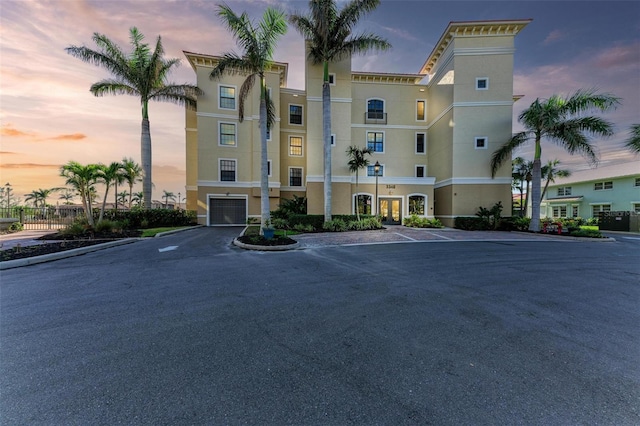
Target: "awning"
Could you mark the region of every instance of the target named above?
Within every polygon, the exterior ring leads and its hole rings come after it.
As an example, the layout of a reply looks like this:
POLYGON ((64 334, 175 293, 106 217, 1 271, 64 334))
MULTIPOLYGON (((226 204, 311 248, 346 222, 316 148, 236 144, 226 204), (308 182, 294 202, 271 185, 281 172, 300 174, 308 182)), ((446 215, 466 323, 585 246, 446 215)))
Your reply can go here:
POLYGON ((564 197, 552 198, 544 200, 548 203, 559 203, 576 202, 580 202, 582 201, 584 197, 582 196, 577 196, 575 197, 564 197))

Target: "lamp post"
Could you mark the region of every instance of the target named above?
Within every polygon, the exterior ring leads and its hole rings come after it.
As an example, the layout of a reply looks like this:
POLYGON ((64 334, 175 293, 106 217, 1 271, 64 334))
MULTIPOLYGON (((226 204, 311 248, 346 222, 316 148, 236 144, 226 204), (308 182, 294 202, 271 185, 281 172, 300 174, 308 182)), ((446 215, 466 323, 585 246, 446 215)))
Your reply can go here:
POLYGON ((375 183, 375 206, 376 216, 378 216, 379 212, 378 213, 379 208, 378 201, 378 177, 380 169, 380 165, 378 160, 374 165, 375 183))
POLYGON ((5 185, 6 188, 5 193, 6 191, 7 203, 7 210, 11 209, 10 208, 10 196, 11 186, 9 182, 8 181, 5 185))

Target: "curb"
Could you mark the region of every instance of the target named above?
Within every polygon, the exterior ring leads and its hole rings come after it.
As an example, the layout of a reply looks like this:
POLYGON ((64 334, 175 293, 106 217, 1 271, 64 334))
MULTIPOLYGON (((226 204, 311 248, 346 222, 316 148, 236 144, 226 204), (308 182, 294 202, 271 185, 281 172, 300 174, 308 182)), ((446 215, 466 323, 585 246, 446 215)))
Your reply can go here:
POLYGON ((32 265, 80 255, 104 249, 135 242, 139 240, 138 238, 130 238, 121 240, 103 243, 90 246, 73 249, 60 252, 25 258, 0 262, 0 270, 4 270, 32 265))
POLYGON ((239 247, 247 250, 264 251, 285 251, 297 249, 300 247, 299 241, 294 244, 285 245, 277 246, 269 246, 251 245, 240 242, 237 238, 233 240, 233 244, 239 247))
POLYGON ((163 237, 165 236, 174 234, 195 229, 202 227, 204 227, 204 225, 194 225, 196 226, 191 226, 179 229, 173 230, 158 233, 153 237, 156 238, 163 237))

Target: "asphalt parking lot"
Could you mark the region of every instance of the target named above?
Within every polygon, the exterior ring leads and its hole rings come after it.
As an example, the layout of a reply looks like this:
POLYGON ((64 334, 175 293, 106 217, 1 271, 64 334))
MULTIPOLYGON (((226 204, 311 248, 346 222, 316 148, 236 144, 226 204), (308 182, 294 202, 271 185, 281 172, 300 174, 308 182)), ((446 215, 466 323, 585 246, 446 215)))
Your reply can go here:
POLYGON ((640 423, 640 331, 640 241, 631 236, 612 242, 583 242, 566 239, 520 240, 511 237, 500 240, 438 239, 431 242, 356 242, 310 245, 285 253, 247 252, 229 244, 237 228, 205 228, 163 238, 147 240, 63 260, 3 271, 0 287, 0 382, 2 386, 0 409, 3 424, 298 424, 303 425, 370 424, 575 424, 634 425, 640 423))

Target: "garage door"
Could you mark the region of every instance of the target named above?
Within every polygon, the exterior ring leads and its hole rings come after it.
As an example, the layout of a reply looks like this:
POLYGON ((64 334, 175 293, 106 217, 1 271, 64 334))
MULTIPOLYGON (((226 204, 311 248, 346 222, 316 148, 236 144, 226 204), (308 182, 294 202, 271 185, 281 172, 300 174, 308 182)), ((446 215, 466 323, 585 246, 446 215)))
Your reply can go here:
POLYGON ((246 224, 246 199, 211 198, 209 201, 209 223, 212 225, 242 225, 246 224))

